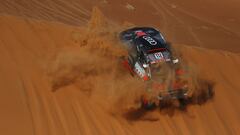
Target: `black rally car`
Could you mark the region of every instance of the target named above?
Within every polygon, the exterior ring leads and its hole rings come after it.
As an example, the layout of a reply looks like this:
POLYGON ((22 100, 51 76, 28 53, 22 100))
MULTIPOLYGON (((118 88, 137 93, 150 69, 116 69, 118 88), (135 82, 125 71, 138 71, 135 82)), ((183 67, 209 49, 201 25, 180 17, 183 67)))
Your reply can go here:
POLYGON ((135 28, 128 29, 120 33, 120 39, 124 44, 128 50, 129 53, 128 62, 132 69, 134 73, 135 73, 141 78, 144 80, 148 80, 151 79, 152 74, 151 73, 151 65, 158 63, 166 62, 169 63, 178 63, 178 59, 173 59, 170 47, 165 40, 161 33, 157 30, 153 28, 147 27, 133 27, 135 28))
POLYGON ((119 35, 120 40, 122 41, 124 46, 127 48, 129 56, 124 60, 124 64, 128 69, 132 75, 136 75, 145 81, 147 85, 146 92, 141 100, 143 106, 147 107, 161 103, 169 100, 176 99, 181 102, 186 99, 191 95, 188 86, 188 77, 185 76, 185 72, 180 68, 178 68, 179 63, 181 63, 178 59, 174 57, 172 51, 171 47, 165 40, 162 34, 157 30, 153 28, 149 27, 135 27, 121 32, 119 35))

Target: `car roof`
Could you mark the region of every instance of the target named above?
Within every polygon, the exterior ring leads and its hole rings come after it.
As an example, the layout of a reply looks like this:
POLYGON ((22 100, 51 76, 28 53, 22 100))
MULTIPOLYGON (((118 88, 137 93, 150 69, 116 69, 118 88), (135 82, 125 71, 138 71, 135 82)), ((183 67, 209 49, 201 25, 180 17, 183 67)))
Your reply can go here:
POLYGON ((154 28, 150 27, 135 27, 122 31, 119 35, 121 40, 126 41, 130 40, 134 40, 134 39, 136 36, 136 32, 141 31, 149 35, 153 35, 152 36, 160 34, 160 32, 154 28))

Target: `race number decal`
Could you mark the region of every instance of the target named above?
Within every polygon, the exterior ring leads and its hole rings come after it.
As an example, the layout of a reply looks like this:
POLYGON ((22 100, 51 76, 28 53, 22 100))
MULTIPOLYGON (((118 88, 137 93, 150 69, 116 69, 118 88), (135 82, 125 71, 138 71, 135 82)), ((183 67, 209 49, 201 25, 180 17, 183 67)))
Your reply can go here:
POLYGON ((143 40, 144 39, 152 45, 157 45, 157 41, 156 41, 152 38, 148 36, 143 36, 143 40))
POLYGON ((163 54, 160 52, 156 53, 154 55, 157 60, 158 58, 158 60, 163 58, 163 54))

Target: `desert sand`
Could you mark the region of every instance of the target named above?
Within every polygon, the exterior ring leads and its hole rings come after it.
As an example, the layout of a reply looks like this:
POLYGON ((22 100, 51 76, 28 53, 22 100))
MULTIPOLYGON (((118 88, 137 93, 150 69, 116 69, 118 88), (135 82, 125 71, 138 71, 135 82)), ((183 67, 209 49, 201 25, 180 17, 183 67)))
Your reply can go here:
POLYGON ((118 1, 59 0, 47 0, 43 1, 37 0, 5 0, 0 3, 0 52, 1 56, 0 77, 0 134, 7 135, 59 135, 64 134, 71 135, 122 134, 150 135, 169 134, 240 134, 240 107, 238 103, 240 94, 239 72, 240 66, 240 27, 239 2, 232 0, 227 1, 222 0, 217 2, 213 0, 198 2, 188 0, 180 1, 172 0, 168 1, 164 0, 137 1, 127 0, 118 1), (125 114, 121 107, 129 104, 127 100, 135 97, 135 92, 141 85, 141 81, 137 81, 118 65, 118 57, 125 54, 116 39, 117 33, 125 28, 132 26, 153 26, 159 28, 168 40, 183 54, 185 59, 190 62, 193 68, 198 71, 200 76, 214 82, 214 88, 215 94, 214 98, 203 104, 199 105, 194 104, 187 106, 187 110, 169 109, 162 111, 156 110, 152 112, 134 112, 125 114))

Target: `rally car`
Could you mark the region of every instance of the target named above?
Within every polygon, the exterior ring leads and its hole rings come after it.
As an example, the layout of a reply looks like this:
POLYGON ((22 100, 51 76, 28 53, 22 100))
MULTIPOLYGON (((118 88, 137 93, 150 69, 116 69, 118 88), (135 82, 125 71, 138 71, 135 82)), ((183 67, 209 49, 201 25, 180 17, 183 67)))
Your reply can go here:
POLYGON ((143 106, 147 107, 158 104, 159 101, 175 99, 181 100, 187 98, 189 90, 187 85, 188 83, 183 69, 179 68, 178 64, 180 60, 174 56, 170 45, 166 41, 163 36, 159 31, 154 28, 148 27, 135 27, 121 32, 119 35, 120 40, 124 43, 123 45, 127 48, 129 56, 124 60, 123 64, 130 72, 133 76, 137 76, 143 80, 147 85, 146 92, 143 96, 141 101, 142 101, 143 106))
POLYGON ((145 81, 151 79, 151 73, 148 67, 152 64, 161 62, 174 63, 178 63, 178 59, 173 59, 171 53, 170 47, 166 42, 164 38, 161 33, 157 30, 153 28, 143 27, 134 27, 136 28, 129 29, 124 31, 120 33, 120 37, 121 41, 123 41, 127 47, 129 54, 128 61, 131 67, 137 75, 145 81), (149 70, 144 70, 147 68, 149 70))

